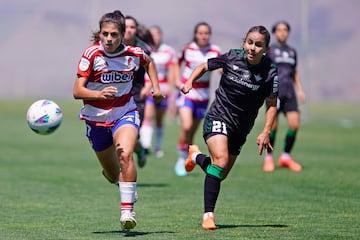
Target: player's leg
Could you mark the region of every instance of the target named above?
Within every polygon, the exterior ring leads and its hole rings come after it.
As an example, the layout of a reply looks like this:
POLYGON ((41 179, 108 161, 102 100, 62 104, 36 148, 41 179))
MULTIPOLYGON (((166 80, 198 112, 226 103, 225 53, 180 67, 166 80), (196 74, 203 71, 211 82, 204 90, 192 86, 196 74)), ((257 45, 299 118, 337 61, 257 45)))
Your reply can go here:
MULTIPOLYGON (((140 122, 140 126, 142 125, 144 118, 145 111, 145 107, 146 99, 143 99, 140 95, 140 90, 136 90, 135 92, 134 90, 134 99, 137 107, 137 111, 139 115, 140 122)), ((146 163, 146 152, 140 141, 140 137, 138 135, 138 139, 136 143, 134 151, 137 156, 137 159, 139 167, 144 167, 146 163)))
POLYGON ((117 184, 119 182, 120 166, 119 162, 118 161, 114 146, 113 145, 108 148, 102 151, 95 152, 100 163, 103 169, 102 173, 105 178, 111 183, 117 184))
POLYGON ((185 159, 187 158, 189 143, 187 140, 187 135, 191 128, 193 123, 192 110, 190 107, 184 106, 179 109, 179 115, 181 127, 178 140, 178 158, 174 168, 176 176, 185 176, 186 172, 184 167, 185 159))
POLYGON ((154 102, 152 97, 148 97, 146 101, 144 113, 144 119, 141 126, 140 133, 140 140, 141 144, 146 151, 150 151, 152 143, 153 129, 152 120, 154 116, 155 112, 155 107, 154 102))
POLYGON ((92 148, 94 151, 102 167, 102 173, 105 178, 111 183, 116 183, 119 181, 120 167, 115 150, 112 137, 111 128, 105 127, 101 127, 86 123, 86 135, 88 138, 92 148))
POLYGON ((214 135, 207 139, 206 143, 207 143, 212 161, 212 163, 207 167, 205 179, 204 184, 204 213, 202 226, 204 230, 212 230, 217 229, 214 220, 214 213, 215 207, 220 190, 221 181, 222 181, 226 174, 229 161, 228 145, 228 141, 227 136, 220 134, 214 135))
POLYGON ((284 106, 284 110, 286 119, 288 124, 288 128, 286 133, 284 145, 284 150, 280 157, 278 162, 280 166, 289 168, 291 170, 295 172, 298 172, 302 170, 302 166, 298 163, 293 160, 290 154, 295 142, 297 133, 299 127, 300 121, 300 116, 298 108, 297 100, 294 93, 294 97, 293 97, 286 99, 286 103, 284 106))
POLYGON ((167 105, 167 100, 165 99, 162 103, 158 104, 155 109, 156 126, 155 131, 155 156, 159 158, 161 158, 164 154, 162 150, 162 146, 164 131, 164 127, 163 120, 166 113, 167 105))
POLYGON ((124 117, 114 126, 113 131, 113 139, 121 169, 119 185, 120 194, 121 202, 121 217, 120 219, 121 225, 124 230, 128 230, 134 228, 136 225, 135 215, 133 211, 135 200, 136 202, 136 186, 137 176, 136 165, 133 159, 133 153, 138 136, 139 124, 138 114, 135 110, 134 112, 129 113, 124 117))
POLYGON ((188 148, 190 143, 187 140, 187 136, 193 124, 193 110, 194 106, 193 103, 182 95, 177 99, 177 103, 179 115, 180 124, 181 126, 178 139, 178 158, 174 168, 175 174, 178 176, 184 176, 186 175, 186 171, 184 165, 186 157, 187 159, 188 152, 188 148))

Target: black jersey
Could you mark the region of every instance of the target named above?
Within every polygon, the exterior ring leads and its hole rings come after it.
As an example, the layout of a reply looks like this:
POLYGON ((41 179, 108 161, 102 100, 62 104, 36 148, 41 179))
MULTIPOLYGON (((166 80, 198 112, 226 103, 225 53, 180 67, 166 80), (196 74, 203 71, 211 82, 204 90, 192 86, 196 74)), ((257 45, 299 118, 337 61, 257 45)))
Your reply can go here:
POLYGON ((270 58, 264 56, 259 64, 251 65, 247 60, 245 50, 232 49, 227 53, 218 57, 209 59, 208 62, 208 69, 211 70, 222 68, 223 72, 219 85, 215 93, 216 96, 208 112, 208 116, 215 119, 220 119, 228 123, 235 128, 241 123, 247 123, 252 125, 258 113, 259 108, 263 105, 265 98, 270 97, 276 97, 278 93, 277 70, 270 58))
POLYGON ((297 54, 295 50, 291 47, 287 45, 281 46, 277 44, 272 44, 267 54, 272 60, 276 65, 278 69, 279 87, 279 98, 287 97, 288 98, 295 97, 294 84, 294 75, 296 70, 297 62, 297 54))
MULTIPOLYGON (((144 67, 140 67, 138 70, 138 71, 135 72, 133 82, 133 91, 135 95, 141 94, 140 93, 141 89, 144 87, 145 83, 144 76, 145 78, 145 73, 146 71, 144 67)), ((152 54, 151 53, 151 47, 142 41, 138 39, 136 39, 136 41, 135 46, 138 47, 142 48, 144 52, 148 55, 152 54)))

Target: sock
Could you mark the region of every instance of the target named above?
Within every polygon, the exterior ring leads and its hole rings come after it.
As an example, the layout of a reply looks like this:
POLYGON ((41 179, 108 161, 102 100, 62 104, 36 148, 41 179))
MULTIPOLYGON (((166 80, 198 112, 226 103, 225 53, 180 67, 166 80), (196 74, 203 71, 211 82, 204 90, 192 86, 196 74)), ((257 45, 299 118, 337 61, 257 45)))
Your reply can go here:
POLYGON ((144 121, 142 127, 140 129, 140 140, 141 144, 145 149, 149 149, 151 148, 152 136, 153 132, 153 128, 150 123, 144 121))
POLYGON ((285 141, 284 152, 289 153, 290 153, 293 147, 296 137, 297 130, 288 129, 286 134, 285 141))
MULTIPOLYGON (((270 131, 269 137, 271 146, 274 147, 275 140, 276 134, 276 130, 271 130, 273 131, 270 131)), ((267 151, 270 155, 271 156, 272 151, 269 147, 267 151)))
POLYGON ((205 212, 203 216, 203 220, 204 220, 211 216, 214 217, 214 213, 212 212, 205 212))
POLYGON ((185 160, 188 156, 188 152, 189 144, 185 143, 178 143, 178 160, 181 161, 185 161, 185 160))
POLYGON ((206 174, 204 186, 204 213, 210 212, 214 212, 215 207, 216 203, 220 190, 220 186, 221 180, 218 178, 212 175, 208 174, 206 174))
POLYGON ((163 126, 157 126, 155 131, 156 137, 155 150, 161 150, 161 148, 163 137, 164 129, 163 131, 163 126))
POLYGON ((136 198, 136 189, 137 183, 135 182, 119 182, 120 198, 120 203, 121 211, 128 211, 132 212, 134 207, 134 204, 137 199, 136 198))
POLYGON ((192 157, 192 160, 196 162, 202 169, 206 174, 206 171, 208 167, 211 163, 211 161, 210 157, 205 155, 206 154, 198 153, 194 153, 192 157))
POLYGON ((284 151, 281 155, 281 157, 285 159, 289 159, 290 158, 290 154, 285 152, 284 151))

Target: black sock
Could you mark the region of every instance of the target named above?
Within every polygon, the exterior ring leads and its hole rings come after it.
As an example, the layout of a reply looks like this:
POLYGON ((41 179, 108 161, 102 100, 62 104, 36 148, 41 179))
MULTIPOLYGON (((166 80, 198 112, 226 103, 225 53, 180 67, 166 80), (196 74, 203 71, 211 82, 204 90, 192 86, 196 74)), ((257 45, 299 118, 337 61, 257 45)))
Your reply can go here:
MULTIPOLYGON (((275 139, 276 135, 276 130, 274 130, 270 132, 269 137, 270 143, 273 148, 274 148, 275 139)), ((267 150, 268 153, 271 153, 272 151, 269 147, 267 150)))
POLYGON ((204 186, 204 213, 209 212, 214 212, 215 207, 216 203, 220 190, 220 186, 221 180, 218 178, 212 175, 208 174, 206 174, 204 186))
POLYGON ((285 141, 284 152, 289 153, 290 153, 292 149, 295 142, 296 136, 297 131, 295 130, 288 129, 286 134, 285 141))
POLYGON ((201 153, 197 155, 196 159, 195 159, 197 164, 201 167, 204 172, 206 173, 207 168, 211 163, 210 157, 204 154, 201 154, 201 153))

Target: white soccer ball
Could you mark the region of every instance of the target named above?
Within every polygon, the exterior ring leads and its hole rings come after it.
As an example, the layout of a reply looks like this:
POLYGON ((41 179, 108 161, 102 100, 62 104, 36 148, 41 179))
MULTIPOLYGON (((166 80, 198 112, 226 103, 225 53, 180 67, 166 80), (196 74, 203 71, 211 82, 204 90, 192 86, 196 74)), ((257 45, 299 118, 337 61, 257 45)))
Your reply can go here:
POLYGON ((63 116, 61 108, 54 102, 46 99, 42 99, 35 102, 30 106, 27 112, 27 122, 29 126, 32 130, 38 134, 43 135, 47 135, 52 133, 60 126, 63 116))

